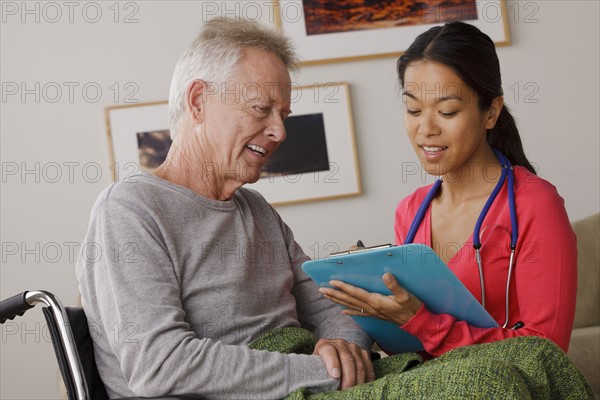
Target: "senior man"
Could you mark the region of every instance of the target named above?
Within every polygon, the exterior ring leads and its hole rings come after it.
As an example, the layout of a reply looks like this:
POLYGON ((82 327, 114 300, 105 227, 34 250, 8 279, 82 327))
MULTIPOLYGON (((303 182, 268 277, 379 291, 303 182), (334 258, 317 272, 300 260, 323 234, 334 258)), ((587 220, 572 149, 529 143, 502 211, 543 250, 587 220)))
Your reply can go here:
POLYGON ((288 40, 279 34, 247 21, 211 20, 204 25, 202 31, 177 63, 171 86, 169 104, 172 145, 165 162, 153 173, 139 173, 135 179, 113 184, 100 195, 93 208, 86 240, 106 251, 99 257, 82 253, 76 267, 83 305, 91 325, 102 327, 94 339, 96 362, 109 396, 152 396, 180 393, 196 394, 211 398, 281 398, 301 387, 317 392, 346 388, 375 379, 367 348, 372 344, 364 332, 334 305, 319 294, 317 286, 300 270, 301 263, 308 259, 294 240, 291 230, 259 193, 241 187, 259 179, 262 166, 285 138, 284 120, 291 112, 289 71, 296 67, 296 57, 288 40), (276 327, 308 327, 320 337, 313 356, 251 350, 247 344, 276 327))

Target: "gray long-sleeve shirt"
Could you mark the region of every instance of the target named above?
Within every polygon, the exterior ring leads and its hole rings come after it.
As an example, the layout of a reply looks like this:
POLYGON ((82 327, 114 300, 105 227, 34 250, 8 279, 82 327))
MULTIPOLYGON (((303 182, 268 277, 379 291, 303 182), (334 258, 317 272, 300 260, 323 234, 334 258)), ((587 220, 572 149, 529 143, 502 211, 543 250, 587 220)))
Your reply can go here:
POLYGON ((210 398, 282 398, 301 386, 314 391, 335 390, 339 382, 329 377, 321 358, 311 355, 289 355, 248 349, 247 345, 260 335, 276 327, 301 326, 314 330, 319 337, 340 337, 368 348, 370 340, 350 318, 340 314, 339 308, 318 294, 317 287, 301 270, 301 263, 308 259, 294 240, 291 231, 271 206, 256 192, 241 187, 230 201, 214 201, 152 175, 143 173, 109 187, 99 197, 93 209, 87 234, 77 265, 77 273, 84 306, 94 341, 96 362, 110 397, 153 396, 165 394, 197 393, 210 398))

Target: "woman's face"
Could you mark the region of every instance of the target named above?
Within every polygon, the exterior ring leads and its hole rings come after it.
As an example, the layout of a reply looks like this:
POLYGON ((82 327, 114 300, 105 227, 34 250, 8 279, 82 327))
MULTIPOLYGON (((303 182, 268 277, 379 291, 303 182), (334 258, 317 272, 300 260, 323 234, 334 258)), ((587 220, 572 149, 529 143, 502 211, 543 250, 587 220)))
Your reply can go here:
POLYGON ((464 168, 473 168, 474 164, 488 162, 490 148, 486 141, 486 130, 494 127, 499 111, 495 103, 489 110, 481 111, 478 106, 478 98, 474 91, 463 82, 453 70, 443 64, 429 61, 417 61, 409 64, 405 71, 403 99, 406 107, 405 125, 409 138, 420 161, 427 172, 436 175, 443 175, 460 172, 464 168))

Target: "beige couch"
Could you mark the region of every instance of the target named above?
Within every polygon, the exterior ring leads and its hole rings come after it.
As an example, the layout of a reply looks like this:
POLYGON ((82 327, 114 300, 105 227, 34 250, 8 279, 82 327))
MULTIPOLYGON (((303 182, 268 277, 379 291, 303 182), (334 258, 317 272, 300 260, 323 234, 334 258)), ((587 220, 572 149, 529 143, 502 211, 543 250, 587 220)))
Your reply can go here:
POLYGON ((596 214, 571 224, 577 236, 578 245, 578 287, 575 320, 568 355, 588 380, 591 384, 596 394, 600 396, 600 214, 596 214))

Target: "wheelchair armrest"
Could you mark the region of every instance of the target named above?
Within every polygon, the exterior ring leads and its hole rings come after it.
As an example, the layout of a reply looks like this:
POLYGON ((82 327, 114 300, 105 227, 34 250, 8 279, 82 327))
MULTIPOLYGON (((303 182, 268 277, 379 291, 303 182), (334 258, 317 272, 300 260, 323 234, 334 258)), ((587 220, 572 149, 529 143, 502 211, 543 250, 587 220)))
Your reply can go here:
POLYGON ((14 318, 18 316, 22 316, 26 311, 34 306, 34 305, 27 303, 26 297, 28 292, 26 291, 19 294, 15 295, 0 302, 0 324, 5 323, 8 319, 12 320, 14 318))

